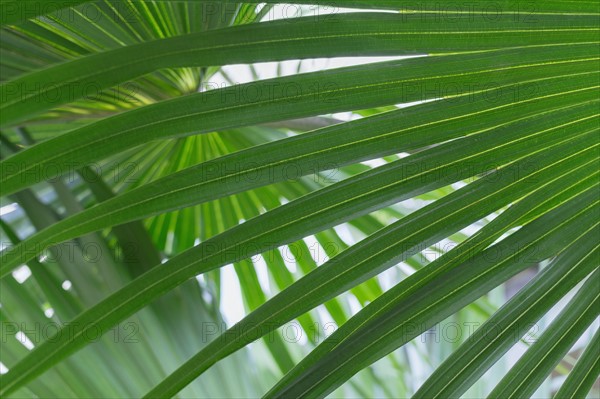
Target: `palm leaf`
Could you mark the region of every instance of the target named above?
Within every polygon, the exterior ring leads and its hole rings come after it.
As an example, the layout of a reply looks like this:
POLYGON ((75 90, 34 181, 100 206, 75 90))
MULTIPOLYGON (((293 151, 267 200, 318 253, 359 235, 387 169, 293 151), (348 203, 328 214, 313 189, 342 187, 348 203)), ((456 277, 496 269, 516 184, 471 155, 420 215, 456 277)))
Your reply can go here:
POLYGON ((395 397, 532 396, 537 391, 558 397, 584 397, 597 379, 598 254, 598 169, 599 5, 595 2, 553 0, 528 4, 475 1, 466 8, 430 2, 344 0, 289 3, 210 1, 65 1, 52 5, 29 0, 2 2, 0 49, 1 144, 0 177, 3 207, 1 284, 2 345, 0 391, 6 397, 136 397, 266 396, 270 397, 377 396, 395 397), (470 336, 450 344, 424 345, 416 339, 453 319, 483 322, 470 336), (533 324, 546 322, 564 306, 513 366, 501 368, 533 324), (394 56, 392 60, 359 61, 356 65, 319 70, 307 59, 332 57, 336 62, 366 56, 394 56), (521 273, 542 267, 509 298, 502 293, 521 273), (331 320, 339 328, 323 340, 314 329, 331 320), (284 334, 295 322, 306 343, 299 345, 284 334), (110 338, 134 327, 138 344, 110 338), (26 326, 46 326, 53 321, 53 332, 38 334, 26 326), (232 318, 229 306, 233 294, 242 314, 232 318), (569 373, 561 387, 547 382, 569 373), (225 375, 240 382, 233 387, 224 386, 225 375), (247 64, 245 84, 240 68, 232 64, 247 64), (100 249, 98 258, 90 259, 90 247, 100 249), (265 79, 266 61, 276 70, 265 79), (500 369, 497 380, 485 372, 500 369), (578 343, 590 341, 583 353, 578 343))

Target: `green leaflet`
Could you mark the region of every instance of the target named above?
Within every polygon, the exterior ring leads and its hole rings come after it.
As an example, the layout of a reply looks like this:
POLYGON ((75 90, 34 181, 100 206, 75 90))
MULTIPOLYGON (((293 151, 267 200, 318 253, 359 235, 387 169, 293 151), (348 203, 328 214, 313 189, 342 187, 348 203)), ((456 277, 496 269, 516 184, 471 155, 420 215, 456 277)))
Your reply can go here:
POLYGON ((65 8, 75 6, 86 2, 86 0, 64 0, 51 5, 50 7, 44 5, 45 1, 35 0, 3 0, 0 4, 0 24, 15 24, 29 19, 65 8))
POLYGON ((489 395, 489 398, 524 397, 530 397, 577 340, 600 313, 600 286, 598 282, 600 277, 599 258, 600 252, 593 250, 590 261, 596 266, 596 270, 581 287, 577 293, 544 332, 511 369, 489 395))
POLYGON ((600 373, 600 331, 596 331, 594 336, 572 370, 563 384, 554 397, 555 398, 573 399, 586 396, 589 392, 600 373))
MULTIPOLYGON (((403 198, 425 192, 477 174, 500 165, 509 160, 513 160, 567 139, 570 135, 587 131, 596 126, 596 115, 597 103, 593 101, 576 104, 553 113, 554 118, 550 120, 543 114, 486 132, 483 139, 476 135, 449 142, 404 159, 344 181, 270 212, 276 225, 272 227, 277 231, 284 222, 294 225, 294 221, 307 219, 304 223, 312 223, 318 219, 322 226, 368 213, 372 210, 380 209, 403 198), (462 159, 457 162, 456 157, 462 153, 462 159), (539 140, 547 136, 546 142, 539 140)), ((68 237, 69 231, 62 231, 48 228, 49 233, 41 233, 41 239, 28 241, 2 252, 3 263, 0 267, 0 276, 4 276, 19 264, 34 256, 50 245, 61 242, 68 237)), ((100 218, 87 220, 89 231, 93 231, 103 226, 100 218)), ((264 220, 271 218, 266 216, 253 220, 262 225, 249 237, 263 232, 266 225, 264 220)), ((130 212, 136 206, 129 205, 120 212, 130 212)), ((115 223, 109 215, 104 222, 115 223)), ((247 223, 243 228, 252 231, 247 223)), ((292 241, 304 237, 296 235, 292 241)), ((81 228, 76 234, 82 234, 81 228)))
POLYGON ((364 367, 407 342, 515 274, 536 262, 554 255, 563 248, 597 227, 599 207, 597 199, 598 185, 523 227, 506 239, 460 264, 449 272, 446 265, 440 269, 427 267, 409 277, 365 308, 334 333, 289 373, 268 393, 266 397, 323 397, 364 367), (421 280, 423 274, 430 274, 427 279, 421 280))
POLYGON ((450 93, 454 95, 472 93, 493 87, 570 74, 595 72, 600 51, 597 46, 573 45, 562 49, 559 53, 550 48, 542 48, 438 57, 429 57, 373 64, 261 81, 182 97, 143 107, 104 119, 34 146, 0 162, 0 182, 5 195, 46 179, 50 169, 54 178, 104 158, 153 140, 193 133, 195 134, 234 127, 340 111, 446 97, 450 93))
MULTIPOLYGON (((487 2, 480 0, 475 0, 462 6, 459 10, 471 12, 485 10, 491 21, 499 13, 506 13, 522 19, 530 19, 537 14, 546 13, 554 13, 585 14, 589 13, 598 14, 600 10, 596 2, 590 1, 578 1, 575 5, 571 2, 558 0, 546 1, 542 4, 535 3, 529 4, 516 3, 509 0, 496 1, 491 11, 487 2)), ((0 5, 1 15, 0 24, 15 24, 31 18, 68 7, 73 7, 88 1, 85 0, 61 0, 48 7, 43 6, 44 0, 4 0, 0 5)), ((368 0, 317 0, 310 3, 315 4, 334 6, 332 13, 339 7, 370 8, 399 10, 406 11, 454 11, 456 6, 447 8, 432 0, 426 0, 418 3, 408 0, 378 0, 376 4, 368 0)), ((279 4, 277 0, 267 0, 265 1, 251 1, 255 3, 279 4)), ((194 2, 214 4, 214 0, 189 0, 194 2)), ((307 0, 292 0, 287 3, 304 4, 307 0)), ((226 2, 222 1, 223 9, 226 2)))
MULTIPOLYGON (((557 15, 537 16, 535 24, 527 20, 517 20, 511 15, 502 15, 492 22, 480 15, 455 14, 423 24, 423 16, 416 14, 358 13, 354 14, 331 14, 324 23, 319 23, 312 17, 237 26, 140 43, 90 55, 33 72, 0 85, 0 126, 6 126, 27 120, 42 112, 82 98, 95 100, 103 90, 163 68, 222 65, 320 57, 398 55, 498 49, 513 47, 546 46, 552 44, 599 42, 596 29, 598 19, 593 16, 572 16, 557 15), (532 31, 527 40, 523 40, 523 32, 532 31), (469 35, 470 41, 464 41, 464 35, 469 35)), ((135 94, 136 84, 128 83, 113 94, 122 97, 135 94)), ((216 85, 206 81, 205 87, 214 89, 216 85)))
POLYGON ((387 113, 362 120, 341 124, 277 142, 259 146, 204 163, 143 186, 76 215, 63 222, 58 223, 27 239, 20 247, 2 252, 3 270, 7 270, 25 261, 26 256, 34 256, 50 244, 55 244, 99 229, 214 199, 285 179, 292 173, 302 175, 339 167, 349 163, 397 152, 408 151, 470 134, 482 134, 491 129, 514 129, 518 126, 530 125, 529 118, 542 117, 583 100, 596 100, 595 89, 588 89, 589 75, 583 75, 534 83, 521 87, 507 87, 473 96, 464 96, 438 103, 433 103, 387 113), (522 101, 512 102, 516 98, 525 97, 522 101), (510 122, 503 122, 507 117, 511 117, 510 122), (572 89, 566 92, 566 86, 572 89))
MULTIPOLYGON (((490 209, 496 209, 522 194, 516 187, 528 188, 533 180, 541 187, 527 196, 538 197, 538 190, 555 194, 552 190, 578 179, 573 175, 578 174, 584 183, 587 179, 587 185, 593 184, 594 179, 587 177, 597 168, 597 160, 577 167, 582 160, 575 156, 573 165, 559 164, 546 170, 542 174, 535 173, 524 175, 514 182, 515 173, 535 159, 515 163, 464 188, 383 229, 343 252, 280 294, 219 337, 150 392, 147 397, 171 397, 214 363, 303 313, 412 255, 444 237, 488 213, 490 209), (557 174, 557 170, 564 171, 564 175, 557 174), (547 178, 554 179, 547 183, 547 178), (489 208, 478 205, 486 204, 489 208), (473 207, 478 208, 475 214, 473 207)), ((506 216, 499 216, 487 230, 493 232, 495 238, 511 224, 505 222, 506 216)), ((541 153, 539 157, 549 161, 547 153, 541 153)), ((556 151, 557 159, 561 159, 561 151, 556 151)))
POLYGON ((163 265, 155 268, 78 317, 76 326, 66 326, 59 336, 36 348, 32 354, 3 377, 5 392, 36 375, 85 343, 85 330, 93 326, 103 331, 147 304, 160 295, 196 275, 294 241, 314 232, 385 206, 425 191, 490 169, 490 158, 500 164, 567 141, 570 149, 593 147, 596 143, 595 120, 588 115, 598 108, 593 104, 585 104, 570 112, 564 110, 566 125, 557 127, 552 122, 547 130, 543 121, 524 124, 534 131, 529 138, 523 135, 523 130, 509 129, 502 135, 490 133, 485 141, 474 137, 454 141, 362 174, 299 199, 246 222, 206 241, 198 246, 175 257, 163 265), (452 165, 458 165, 451 175, 440 178, 439 170, 451 170, 452 165), (412 161, 416 165, 424 165, 424 170, 417 169, 407 170, 412 161), (466 158, 456 163, 456 155, 462 152, 466 158), (348 197, 351 192, 362 193, 352 200, 348 197), (445 159, 455 160, 447 165, 445 159), (407 177, 399 180, 399 175, 407 177))
POLYGON ((487 321, 460 347, 442 364, 414 395, 415 398, 458 398, 505 353, 555 304, 598 266, 598 245, 593 238, 595 232, 591 232, 581 238, 564 251, 558 257, 512 298, 487 321))

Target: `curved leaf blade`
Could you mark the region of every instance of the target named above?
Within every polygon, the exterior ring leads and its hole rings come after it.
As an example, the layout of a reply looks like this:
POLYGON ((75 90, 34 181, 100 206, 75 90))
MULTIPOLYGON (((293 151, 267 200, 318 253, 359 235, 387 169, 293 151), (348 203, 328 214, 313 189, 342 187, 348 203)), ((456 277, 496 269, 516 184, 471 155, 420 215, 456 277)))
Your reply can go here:
MULTIPOLYGON (((579 290, 573 298, 544 332, 511 369, 489 395, 490 398, 505 398, 507 394, 511 397, 526 397, 534 394, 537 388, 565 355, 571 347, 600 313, 600 268, 597 268, 579 290)), ((598 266, 600 252, 594 250, 592 261, 598 266)))
POLYGON ((524 81, 554 77, 560 75, 596 72, 600 51, 597 46, 573 45, 558 53, 553 49, 508 50, 500 53, 463 54, 440 57, 429 57, 373 64, 261 81, 182 97, 150 105, 107 118, 26 149, 0 162, 0 182, 5 196, 42 180, 49 169, 57 176, 67 175, 74 166, 80 168, 93 162, 153 140, 193 133, 204 133, 215 130, 374 106, 439 98, 444 96, 440 88, 458 88, 458 94, 471 93, 485 81, 498 86, 524 81), (248 90, 257 90, 257 97, 249 97, 248 90))

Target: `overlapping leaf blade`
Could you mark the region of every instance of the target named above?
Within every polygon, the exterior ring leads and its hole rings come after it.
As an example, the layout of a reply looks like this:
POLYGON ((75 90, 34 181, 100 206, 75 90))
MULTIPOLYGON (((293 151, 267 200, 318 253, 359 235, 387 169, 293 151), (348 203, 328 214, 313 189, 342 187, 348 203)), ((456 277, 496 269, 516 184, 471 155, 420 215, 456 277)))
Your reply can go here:
MULTIPOLYGON (((252 21, 270 9, 235 3, 235 12, 227 20, 216 14, 202 27, 177 19, 190 16, 175 2, 133 2, 147 32, 120 22, 110 25, 124 30, 110 38, 79 18, 67 23, 55 15, 42 23, 24 22, 22 31, 48 45, 54 38, 60 43, 61 51, 38 51, 40 65, 58 64, 24 75, 2 85, 2 125, 28 120, 44 111, 80 98, 84 92, 67 93, 73 82, 96 82, 102 90, 161 68, 216 65, 320 56, 370 55, 453 52, 412 60, 403 60, 264 81, 163 101, 110 117, 32 147, 0 163, 3 194, 12 194, 47 179, 43 172, 58 165, 59 175, 156 140, 321 114, 423 100, 437 101, 319 130, 219 158, 144 185, 50 226, 3 254, 3 276, 22 263, 31 260, 47 246, 144 217, 159 215, 155 224, 173 224, 173 217, 163 218, 165 212, 200 204, 209 223, 201 244, 154 268, 74 320, 106 330, 193 276, 234 262, 241 276, 253 265, 245 259, 381 208, 467 178, 480 179, 371 235, 295 283, 289 275, 275 275, 280 293, 230 331, 255 321, 256 331, 269 331, 411 255, 416 247, 430 245, 478 219, 516 201, 489 225, 455 249, 410 277, 366 307, 280 381, 268 395, 323 396, 362 369, 529 265, 565 251, 541 276, 547 276, 572 263, 578 274, 521 317, 536 318, 597 264, 597 252, 589 251, 597 238, 597 154, 598 21, 598 3, 552 0, 527 6, 507 0, 499 1, 494 19, 486 2, 475 1, 468 10, 443 8, 438 2, 379 1, 346 0, 317 2, 322 5, 396 10, 402 14, 342 14, 233 27, 204 33, 189 33, 252 21), (245 198, 247 191, 289 178, 285 168, 300 166, 302 175, 406 151, 415 154, 292 201, 220 234, 214 234, 262 212, 257 205, 238 210, 237 198, 245 198), (27 95, 11 86, 54 83, 57 78, 62 96, 54 103, 27 95), (526 226, 488 248, 501 234, 520 223, 526 226), (485 181, 512 170, 519 175, 513 180, 485 181), (113 51, 115 36, 130 45, 113 51), (484 257, 497 249, 502 255, 491 262, 484 257), (352 268, 344 265, 362 257, 366 260, 352 268), (250 99, 248 91, 258 88, 260 95, 250 99), (406 333, 398 337, 398 317, 406 333), (299 92, 276 91, 294 86, 299 92), (222 215, 210 209, 229 208, 222 215), (132 54, 137 66, 127 65, 132 54), (183 33, 189 35, 154 41, 183 33), (415 320, 423 323, 409 329, 415 320)), ((67 327, 58 341, 44 343, 2 375, 2 394, 24 387, 25 383, 86 344, 83 330, 67 327)), ((235 339, 216 340, 148 395, 173 395, 218 361, 254 340, 250 335, 238 334, 235 339)), ((554 340, 546 338, 523 359, 536 363, 524 381, 509 373, 501 389, 525 388, 530 394, 587 325, 587 320, 544 361, 538 348, 554 340)), ((162 70, 143 91, 155 93, 151 102, 189 91, 199 80, 192 70, 162 70), (159 88, 178 87, 162 97, 159 88)), ((464 391, 478 376, 443 365, 426 392, 451 396, 464 391), (457 377, 447 386, 439 374, 457 377)), ((597 366, 588 350, 561 392, 584 394, 592 374, 581 372, 583 365, 597 366)), ((2 2, 15 11, 2 13, 1 23, 20 23, 44 12, 24 14, 22 7, 41 5, 39 1, 2 2)), ((476 366, 488 367, 513 341, 503 340, 486 359, 479 350, 470 349, 476 366)), ((12 54, 2 68, 3 76, 19 75, 12 54)), ((287 199, 309 192, 308 186, 297 192, 281 185, 287 199)), ((518 306, 509 304, 495 319, 517 312, 518 306)), ((359 300, 364 306, 382 291, 376 289, 359 300)), ((8 27, 6 41, 24 44, 8 27)), ((83 396, 86 387, 71 380, 73 391, 83 396)), ((286 354, 284 346, 271 345, 273 353, 286 354)), ((279 358, 283 370, 291 366, 289 358, 279 358)), ((264 198, 268 209, 282 202, 264 198)), ((532 288, 552 283, 540 277, 532 288)), ((337 238, 322 232, 318 242, 337 238)), ((212 2, 197 0, 189 3, 201 7, 212 2)), ((60 7, 85 3, 66 0, 60 7)), ((563 331, 553 325, 547 336, 563 331)), ((250 272, 248 283, 260 289, 250 272)), ((190 215, 196 210, 184 209, 179 216, 190 215)), ((253 298, 251 308, 266 300, 253 298)), ((284 267, 280 259, 269 268, 284 267)), ((160 240, 169 235, 163 225, 160 240)))
MULTIPOLYGON (((449 106, 437 111, 442 104, 428 104, 406 110, 401 110, 359 121, 344 124, 241 152, 197 166, 139 188, 57 224, 29 239, 20 246, 3 252, 3 273, 52 244, 56 244, 90 231, 217 198, 251 188, 285 179, 292 167, 295 174, 307 174, 326 169, 335 169, 349 162, 355 162, 392 152, 407 151, 470 134, 482 134, 491 129, 514 130, 516 126, 529 126, 536 118, 544 118, 547 112, 560 112, 561 107, 568 111, 569 103, 575 104, 579 101, 592 101, 596 96, 593 89, 578 89, 570 85, 572 93, 561 91, 563 81, 573 83, 577 77, 542 82, 523 89, 536 95, 532 98, 527 97, 522 102, 512 103, 515 88, 502 88, 495 92, 485 92, 475 97, 463 97, 451 100, 449 106), (495 99, 493 113, 488 109, 490 95, 495 99), (507 115, 513 116, 510 122, 497 125, 507 115), (437 112, 446 117, 440 121, 437 112), (480 106, 484 111, 477 112, 480 106)), ((589 77, 585 74, 581 78, 581 84, 587 86, 589 77)))
MULTIPOLYGON (((1 107, 0 126, 21 122, 41 112, 84 97, 94 99, 95 93, 162 68, 199 66, 203 67, 242 63, 321 57, 398 55, 486 50, 522 46, 532 47, 567 43, 592 43, 596 41, 595 17, 538 16, 535 23, 524 20, 515 22, 513 15, 503 15, 492 22, 479 15, 476 20, 469 14, 448 15, 439 23, 426 23, 431 30, 423 30, 423 17, 419 15, 376 13, 334 14, 323 23, 316 22, 314 17, 246 25, 146 42, 91 55, 31 73, 0 85, 1 107), (523 33, 531 31, 527 41, 523 43, 523 33), (469 35, 473 41, 465 41, 462 35, 469 35)), ((131 85, 121 89, 123 96, 136 87, 131 85)))
POLYGON ((444 97, 450 89, 452 94, 471 93, 491 85, 502 86, 518 81, 525 81, 569 74, 595 72, 598 60, 598 47, 594 45, 568 46, 558 53, 553 47, 535 49, 423 58, 388 62, 375 65, 362 66, 269 80, 191 95, 147 106, 107 118, 32 147, 0 162, 1 181, 5 195, 37 182, 44 181, 50 167, 58 175, 65 175, 75 167, 80 167, 122 151, 153 140, 191 133, 199 133, 234 127, 326 113, 444 97))
POLYGON ((586 234, 593 234, 598 225, 598 213, 600 209, 597 199, 598 187, 596 186, 572 200, 530 223, 506 239, 462 264, 450 274, 445 273, 445 278, 432 279, 431 284, 419 284, 411 288, 410 284, 419 277, 418 272, 379 298, 329 337, 329 346, 325 342, 288 374, 268 393, 267 397, 308 396, 323 396, 365 366, 415 337, 517 272, 526 268, 533 262, 555 255, 560 249, 586 234))

